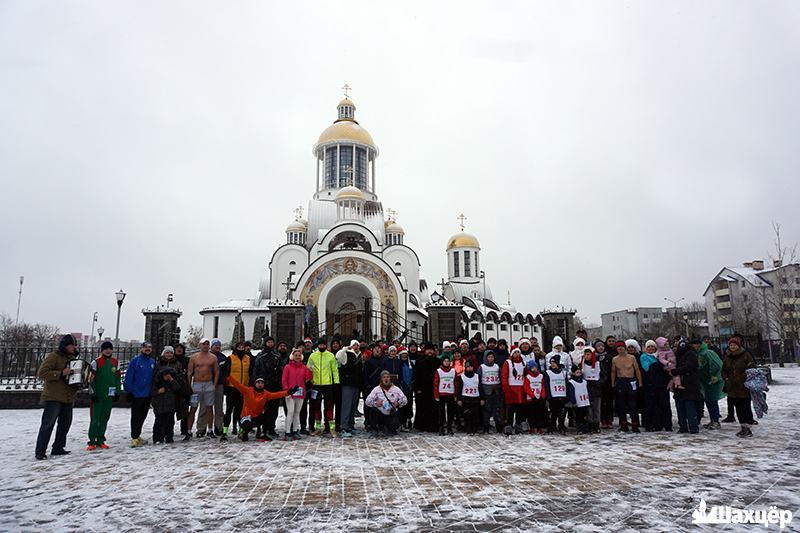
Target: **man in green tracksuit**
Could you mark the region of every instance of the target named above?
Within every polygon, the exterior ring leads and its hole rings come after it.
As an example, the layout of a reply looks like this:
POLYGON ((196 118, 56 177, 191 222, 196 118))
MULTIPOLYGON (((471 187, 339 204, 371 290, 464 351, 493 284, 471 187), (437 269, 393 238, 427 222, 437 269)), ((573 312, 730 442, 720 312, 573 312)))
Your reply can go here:
POLYGON ((90 421, 87 451, 95 450, 98 446, 102 449, 107 449, 105 433, 112 408, 112 403, 120 394, 120 373, 117 359, 112 356, 113 346, 111 342, 106 341, 101 344, 101 355, 91 363, 91 367, 89 379, 92 393, 90 408, 90 421))

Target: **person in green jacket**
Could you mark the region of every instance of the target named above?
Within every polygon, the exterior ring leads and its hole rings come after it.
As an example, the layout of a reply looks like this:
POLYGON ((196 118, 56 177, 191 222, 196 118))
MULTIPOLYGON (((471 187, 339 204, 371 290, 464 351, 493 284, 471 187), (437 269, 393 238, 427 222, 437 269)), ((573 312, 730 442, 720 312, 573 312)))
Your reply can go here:
POLYGON ((88 451, 94 450, 98 447, 102 449, 108 449, 105 433, 111 413, 113 401, 119 396, 121 387, 121 373, 119 369, 118 360, 112 356, 113 346, 111 342, 106 341, 101 344, 101 355, 91 363, 89 379, 91 395, 90 412, 90 422, 88 434, 88 451))
POLYGON ((697 352, 699 371, 699 377, 701 388, 706 406, 709 412, 710 422, 703 427, 707 429, 720 429, 720 413, 718 401, 727 395, 723 392, 724 382, 722 375, 722 368, 723 364, 720 358, 714 351, 709 348, 708 344, 695 341, 692 348, 697 352))
POLYGON ((310 355, 307 365, 312 373, 312 382, 311 397, 315 421, 315 430, 311 435, 318 436, 323 433, 322 422, 322 402, 325 401, 325 419, 328 425, 331 438, 335 437, 334 400, 334 385, 339 385, 339 377, 338 364, 334 354, 327 350, 327 341, 321 337, 317 343, 318 349, 310 355))

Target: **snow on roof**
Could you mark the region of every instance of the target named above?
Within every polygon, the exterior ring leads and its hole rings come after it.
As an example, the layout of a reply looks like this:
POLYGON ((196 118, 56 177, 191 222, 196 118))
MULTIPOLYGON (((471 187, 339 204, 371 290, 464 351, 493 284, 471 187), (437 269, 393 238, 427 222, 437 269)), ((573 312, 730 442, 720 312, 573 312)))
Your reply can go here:
POLYGON ((731 271, 752 284, 757 287, 769 287, 772 285, 759 275, 776 270, 775 268, 767 268, 759 270, 743 266, 741 267, 725 267, 725 270, 731 271))

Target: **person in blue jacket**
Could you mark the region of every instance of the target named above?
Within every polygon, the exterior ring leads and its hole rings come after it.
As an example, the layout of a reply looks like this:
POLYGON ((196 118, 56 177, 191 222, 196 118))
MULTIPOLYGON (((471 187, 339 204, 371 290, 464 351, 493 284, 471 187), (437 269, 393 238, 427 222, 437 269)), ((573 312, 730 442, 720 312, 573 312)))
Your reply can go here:
POLYGON ((152 354, 152 345, 144 341, 141 348, 141 353, 132 359, 128 365, 126 372, 123 386, 131 406, 131 447, 138 447, 148 442, 141 438, 141 432, 150 407, 153 375, 156 364, 152 354))

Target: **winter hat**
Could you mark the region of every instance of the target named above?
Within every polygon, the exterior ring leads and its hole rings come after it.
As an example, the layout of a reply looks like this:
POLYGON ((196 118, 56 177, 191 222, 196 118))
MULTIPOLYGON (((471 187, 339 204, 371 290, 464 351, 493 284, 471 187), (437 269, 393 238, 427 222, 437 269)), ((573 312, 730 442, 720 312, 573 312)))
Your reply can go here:
POLYGON ((576 337, 573 342, 573 345, 577 347, 580 344, 585 346, 586 345, 586 341, 582 338, 580 337, 576 337))
POLYGON ((469 341, 465 340, 467 339, 462 339, 458 344, 459 348, 462 345, 467 344, 465 345, 469 346, 469 341))
POLYGON ((626 347, 626 343, 622 341, 618 341, 615 343, 615 347, 626 347))
POLYGON ((521 338, 519 342, 519 345, 522 345, 523 343, 527 343, 530 345, 531 343, 529 339, 527 338, 521 338))
POLYGON ((351 341, 349 345, 351 349, 352 348, 360 346, 360 342, 358 340, 354 339, 352 340, 351 341))
POLYGON ((728 344, 734 344, 738 346, 738 347, 742 347, 741 338, 737 336, 736 336, 729 338, 728 344))
POLYGON ((387 376, 391 376, 391 373, 387 370, 383 370, 380 374, 380 378, 382 379, 385 375, 387 376))
POLYGON ((578 366, 573 364, 571 368, 571 373, 573 374, 580 370, 578 366))
POLYGON ((592 368, 596 368, 597 356, 594 348, 587 346, 584 350, 584 354, 589 353, 591 354, 591 364, 592 368))
POLYGON ((141 348, 145 348, 149 347, 152 348, 152 344, 146 341, 145 341, 141 343, 141 348))
POLYGON ((446 349, 450 347, 450 342, 445 340, 442 344, 442 349, 446 349))
POLYGON ((162 350, 161 356, 163 357, 166 353, 173 353, 174 355, 174 348, 171 346, 165 346, 162 350))
POLYGON ((626 348, 633 346, 637 353, 641 353, 641 348, 638 342, 634 339, 629 339, 624 342, 626 348))
POLYGON ((515 347, 511 350, 510 355, 513 356, 514 354, 515 353, 520 353, 521 355, 521 350, 517 347, 515 347))
POLYGON ((559 336, 555 336, 553 339, 552 346, 554 347, 558 345, 559 345, 563 346, 564 344, 562 338, 559 336))
POLYGON ((560 356, 556 355, 555 355, 549 359, 548 364, 552 364, 554 362, 558 365, 560 365, 560 356))
POLYGON ((645 349, 646 349, 652 346, 653 347, 657 349, 658 349, 658 346, 655 341, 651 340, 647 340, 645 344, 645 349))
POLYGON ((199 344, 203 344, 211 341, 208 338, 204 337, 200 339, 199 344))
POLYGON ((213 338, 211 341, 211 346, 220 345, 221 347, 222 343, 221 340, 217 338, 213 338))
POLYGON ((265 379, 262 377, 257 377, 254 381, 254 383, 256 383, 260 382, 265 383, 265 379))
POLYGON ((101 345, 101 351, 108 349, 113 349, 113 344, 109 341, 104 341, 101 345))
POLYGON ((77 343, 75 339, 72 335, 68 334, 63 336, 59 343, 59 352, 66 353, 67 346, 72 345, 77 347, 77 343))

